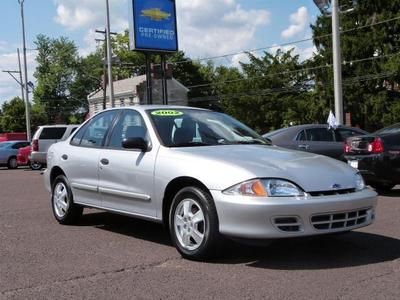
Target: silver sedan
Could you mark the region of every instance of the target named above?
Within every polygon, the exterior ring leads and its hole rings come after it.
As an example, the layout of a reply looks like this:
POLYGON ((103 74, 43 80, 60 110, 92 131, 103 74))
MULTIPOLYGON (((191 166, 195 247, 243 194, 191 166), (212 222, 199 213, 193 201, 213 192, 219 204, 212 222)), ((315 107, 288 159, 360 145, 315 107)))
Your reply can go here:
POLYGON ((184 107, 154 106, 137 106, 106 110, 94 116, 86 122, 66 141, 52 145, 48 152, 48 166, 44 178, 47 189, 51 192, 52 206, 55 218, 62 224, 75 224, 86 206, 163 223, 168 227, 174 244, 183 256, 192 259, 203 259, 215 255, 224 237, 246 240, 261 240, 316 235, 347 231, 369 225, 374 221, 377 194, 366 187, 358 171, 343 163, 327 157, 280 148, 271 145, 254 131, 227 115, 206 110, 184 107))

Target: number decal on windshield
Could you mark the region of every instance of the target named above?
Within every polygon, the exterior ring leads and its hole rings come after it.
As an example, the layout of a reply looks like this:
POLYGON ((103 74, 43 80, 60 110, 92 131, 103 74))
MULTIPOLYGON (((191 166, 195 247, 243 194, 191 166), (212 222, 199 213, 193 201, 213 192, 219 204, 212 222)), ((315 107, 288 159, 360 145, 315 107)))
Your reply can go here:
POLYGON ((159 110, 151 112, 151 115, 158 116, 170 117, 171 116, 179 116, 183 115, 183 112, 178 111, 174 110, 159 110))

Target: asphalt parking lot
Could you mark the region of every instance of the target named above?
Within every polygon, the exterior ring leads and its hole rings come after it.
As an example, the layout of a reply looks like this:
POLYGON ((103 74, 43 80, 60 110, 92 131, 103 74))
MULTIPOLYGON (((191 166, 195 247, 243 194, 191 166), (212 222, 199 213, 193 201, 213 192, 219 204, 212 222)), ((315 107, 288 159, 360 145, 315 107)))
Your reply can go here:
POLYGON ((265 248, 260 248, 229 243, 224 257, 212 262, 195 262, 182 259, 170 242, 168 235, 161 225, 86 209, 79 226, 63 226, 58 224, 52 215, 49 196, 44 188, 41 173, 25 169, 12 170, 0 169, 0 299, 206 299, 256 299, 260 298, 283 299, 400 299, 400 187, 379 197, 376 222, 372 226, 346 234, 312 238, 279 241, 265 248))

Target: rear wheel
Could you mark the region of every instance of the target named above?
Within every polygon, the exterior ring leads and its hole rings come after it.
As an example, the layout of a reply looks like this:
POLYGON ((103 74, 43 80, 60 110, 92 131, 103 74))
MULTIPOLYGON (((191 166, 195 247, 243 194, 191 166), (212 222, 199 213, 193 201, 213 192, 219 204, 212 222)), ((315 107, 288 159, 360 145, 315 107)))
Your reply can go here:
POLYGON ((9 169, 16 169, 18 167, 17 158, 15 157, 10 157, 8 161, 8 164, 7 165, 9 169))
POLYGON ((42 168, 42 164, 37 162, 30 162, 29 164, 31 169, 34 170, 40 170, 42 168))
POLYGON ((76 204, 74 204, 72 192, 67 179, 64 175, 59 175, 54 181, 52 188, 52 203, 53 213, 57 221, 61 224, 74 224, 78 222, 81 216, 83 211, 83 207, 76 204))
POLYGON ((196 260, 210 258, 216 256, 221 237, 218 230, 218 219, 216 209, 212 197, 208 192, 200 188, 192 186, 184 188, 179 191, 174 198, 170 209, 169 220, 169 226, 172 242, 183 257, 196 260))

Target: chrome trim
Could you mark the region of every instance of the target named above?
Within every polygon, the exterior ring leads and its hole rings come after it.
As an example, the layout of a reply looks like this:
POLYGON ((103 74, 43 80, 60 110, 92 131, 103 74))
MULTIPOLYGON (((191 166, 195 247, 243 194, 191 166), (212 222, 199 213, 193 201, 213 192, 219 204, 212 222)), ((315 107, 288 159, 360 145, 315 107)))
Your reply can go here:
POLYGON ((144 201, 150 201, 151 199, 152 198, 148 195, 131 192, 122 191, 113 189, 105 188, 100 187, 98 190, 100 193, 123 197, 127 198, 131 198, 144 201))
POLYGON ((98 192, 98 187, 96 186, 89 185, 77 183, 71 183, 72 188, 74 188, 80 190, 96 192, 98 192))

